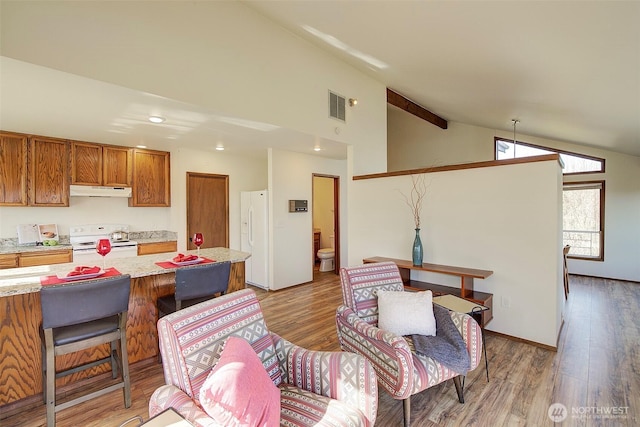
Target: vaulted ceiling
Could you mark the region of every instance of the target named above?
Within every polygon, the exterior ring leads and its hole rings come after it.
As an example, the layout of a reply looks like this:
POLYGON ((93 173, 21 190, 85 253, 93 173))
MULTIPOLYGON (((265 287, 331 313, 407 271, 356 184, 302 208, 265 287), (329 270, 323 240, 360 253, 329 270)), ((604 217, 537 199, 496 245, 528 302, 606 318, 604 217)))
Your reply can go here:
MULTIPOLYGON (((444 119, 499 130, 511 130, 511 119, 519 119, 518 133, 602 148, 640 156, 640 1, 401 1, 311 0, 307 1, 240 1, 245 5, 300 37, 340 58, 444 119)), ((107 125, 134 136, 140 143, 168 136, 157 132, 171 132, 180 138, 197 140, 217 138, 253 149, 265 143, 287 149, 287 142, 310 136, 278 130, 273 141, 258 141, 259 130, 217 111, 213 112, 205 108, 46 69, 46 60, 38 64, 45 67, 25 68, 15 61, 8 67, 3 64, 1 106, 4 123, 15 123, 26 110, 41 117, 54 116, 46 129, 75 127, 77 139, 107 125), (186 121, 177 129, 159 129, 141 121, 143 113, 130 107, 152 105, 185 113, 190 117, 207 117, 206 126, 186 121), (52 108, 30 102, 30 95, 36 91, 60 98, 60 103, 52 108), (18 91, 13 83, 28 77, 27 73, 36 74, 38 85, 18 91), (73 98, 91 92, 99 102, 91 105, 73 98)), ((326 140, 330 148, 325 155, 337 158, 344 157, 344 147, 326 140)), ((77 25, 72 16, 57 16, 61 27, 77 25)), ((29 125, 34 133, 39 133, 33 120, 29 125)), ((44 21, 52 17, 38 16, 44 21)))
POLYGON ((495 129, 510 130, 513 119, 518 119, 518 133, 598 147, 640 156, 640 1, 435 1, 425 0, 403 1, 348 1, 247 1, 251 6, 296 34, 331 52, 444 119, 495 129))

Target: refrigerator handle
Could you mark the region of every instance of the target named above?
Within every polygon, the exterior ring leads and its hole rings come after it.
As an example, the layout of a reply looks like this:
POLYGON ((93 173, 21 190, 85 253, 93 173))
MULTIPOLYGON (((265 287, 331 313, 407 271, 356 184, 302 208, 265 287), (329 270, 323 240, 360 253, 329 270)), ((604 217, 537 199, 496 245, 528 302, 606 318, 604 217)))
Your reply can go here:
POLYGON ((253 238, 253 207, 251 206, 248 211, 249 218, 248 219, 248 242, 252 247, 254 243, 253 238))

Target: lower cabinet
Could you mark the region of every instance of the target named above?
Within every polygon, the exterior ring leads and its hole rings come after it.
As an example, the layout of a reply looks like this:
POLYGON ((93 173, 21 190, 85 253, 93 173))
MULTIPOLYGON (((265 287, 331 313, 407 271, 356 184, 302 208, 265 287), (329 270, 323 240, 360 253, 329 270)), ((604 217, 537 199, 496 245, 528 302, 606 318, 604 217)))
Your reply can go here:
POLYGON ((46 251, 30 252, 18 254, 18 267, 25 267, 43 265, 49 265, 53 264, 68 263, 73 261, 72 249, 61 249, 59 250, 50 250, 46 251))
POLYGON ((11 254, 0 254, 0 269, 14 268, 18 267, 18 254, 14 253, 9 253, 11 254))
POLYGON ((165 242, 143 243, 139 243, 137 247, 137 254, 140 255, 154 254, 168 252, 177 252, 177 241, 167 241, 165 242))

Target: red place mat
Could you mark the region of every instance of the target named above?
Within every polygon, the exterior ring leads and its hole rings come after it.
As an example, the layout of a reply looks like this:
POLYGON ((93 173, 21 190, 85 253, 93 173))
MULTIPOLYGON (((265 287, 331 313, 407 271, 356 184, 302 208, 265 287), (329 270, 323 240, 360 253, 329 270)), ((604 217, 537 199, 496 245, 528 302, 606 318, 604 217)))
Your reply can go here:
POLYGON ((65 281, 61 280, 55 275, 46 276, 40 277, 41 286, 65 284, 81 282, 87 280, 93 280, 105 278, 115 276, 122 275, 119 271, 113 267, 106 269, 104 274, 93 278, 88 279, 84 279, 73 281, 65 281))
POLYGON ((210 259, 203 257, 202 256, 203 261, 199 263, 182 266, 179 266, 169 261, 167 261, 155 262, 155 264, 163 268, 168 269, 174 269, 182 267, 188 267, 201 265, 209 263, 213 263, 217 261, 215 260, 210 259))

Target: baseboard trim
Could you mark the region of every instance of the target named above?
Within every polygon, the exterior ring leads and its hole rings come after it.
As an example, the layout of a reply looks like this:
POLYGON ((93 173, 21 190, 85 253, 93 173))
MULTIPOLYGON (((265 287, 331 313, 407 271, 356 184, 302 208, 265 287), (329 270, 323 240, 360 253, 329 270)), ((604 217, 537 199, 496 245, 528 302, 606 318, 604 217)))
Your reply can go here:
POLYGON ((485 333, 488 334, 497 336, 514 341, 523 343, 555 352, 557 352, 557 346, 552 346, 521 338, 485 329, 485 333))
POLYGON ((569 273, 570 276, 577 276, 582 277, 599 279, 606 280, 614 280, 616 281, 627 282, 636 284, 640 284, 640 281, 633 280, 627 279, 622 279, 616 278, 606 277, 591 275, 572 273, 569 273))

